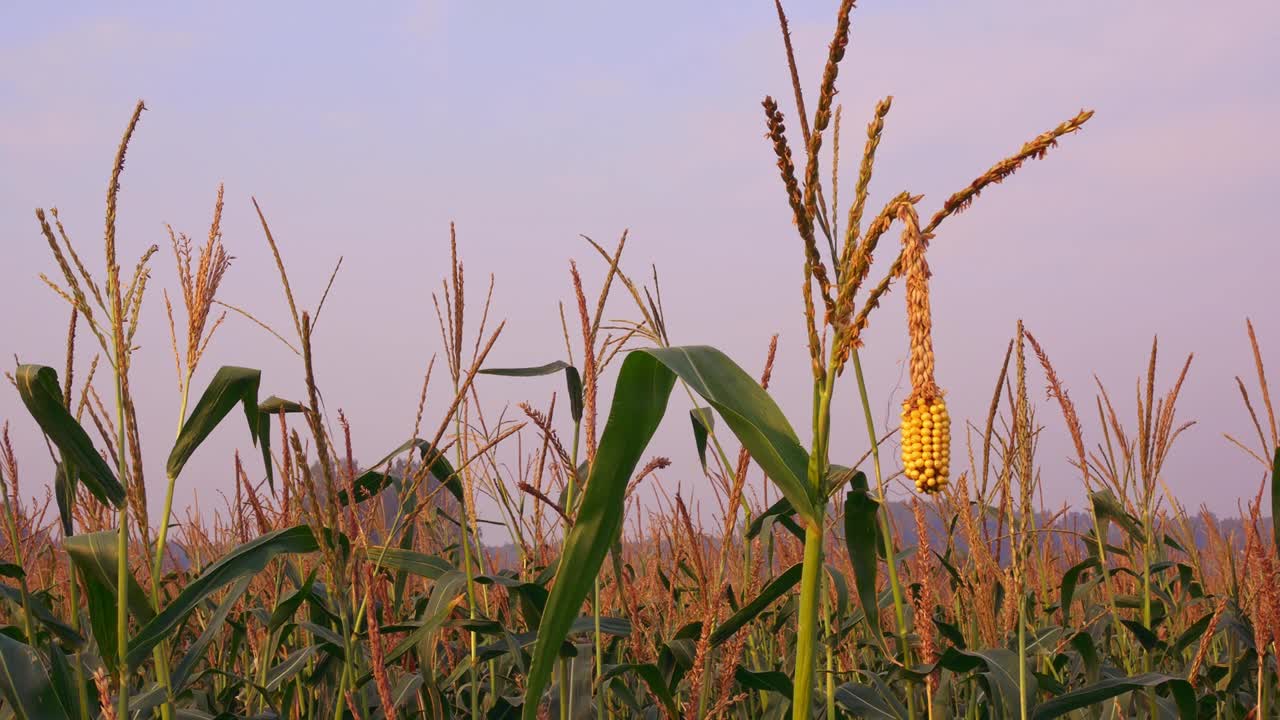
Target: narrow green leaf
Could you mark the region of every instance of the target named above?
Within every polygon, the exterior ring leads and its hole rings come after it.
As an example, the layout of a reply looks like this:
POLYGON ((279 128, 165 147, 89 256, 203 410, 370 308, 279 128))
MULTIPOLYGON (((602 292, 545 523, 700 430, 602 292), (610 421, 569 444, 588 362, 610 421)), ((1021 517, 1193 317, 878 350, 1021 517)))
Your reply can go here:
MULTIPOLYGON (((47 604, 37 597, 27 593, 26 598, 27 604, 36 620, 45 627, 67 648, 72 651, 77 651, 84 645, 85 640, 76 630, 65 623, 49 608, 47 604)), ((23 592, 21 588, 17 588, 4 584, 0 584, 0 594, 18 607, 23 605, 23 592)))
POLYGON ((269 692, 274 692, 304 669, 309 661, 321 648, 317 645, 311 645, 294 651, 282 661, 267 671, 265 688, 269 692))
POLYGON ((1060 588, 1060 604, 1062 623, 1064 627, 1069 623, 1070 615, 1070 607, 1073 601, 1074 594, 1081 575, 1084 571, 1100 566, 1097 557, 1090 557, 1067 570, 1063 577, 1060 588))
POLYGON ((1274 458, 1271 481, 1271 495, 1272 517, 1273 535, 1275 547, 1278 553, 1280 553, 1280 447, 1277 447, 1274 458))
POLYGON ((803 568, 803 563, 796 563, 768 583, 756 597, 714 629, 709 638, 709 642, 712 647, 717 647, 753 620, 778 599, 790 591, 800 580, 803 568))
POLYGON ((613 678, 628 673, 633 673, 643 681, 650 691, 662 704, 669 718, 680 718, 679 706, 671 690, 667 685, 660 669, 652 663, 628 663, 609 667, 602 673, 596 684, 602 684, 613 678))
MULTIPOLYGON (((854 571, 856 591, 868 627, 879 646, 884 647, 877 596, 877 574, 878 570, 877 545, 880 541, 880 534, 877 528, 877 516, 880 506, 864 487, 856 487, 858 483, 855 479, 855 487, 846 495, 844 509, 845 542, 854 571)), ((865 486, 865 475, 862 482, 865 486)))
POLYGON ((503 368, 489 368, 480 370, 480 374, 511 377, 532 377, 548 375, 563 370, 565 374, 570 406, 571 417, 575 423, 580 422, 582 418, 583 408, 583 393, 581 377, 577 369, 565 361, 555 361, 541 366, 531 367, 503 368))
POLYGON ((195 666, 203 656, 205 651, 220 632, 230 611, 248 589, 252 576, 241 579, 229 592, 209 619, 203 632, 186 650, 184 657, 170 678, 171 687, 176 695, 185 689, 187 680, 195 666))
POLYGON ((663 417, 675 379, 652 355, 634 351, 625 358, 617 380, 611 408, 578 510, 576 521, 566 535, 555 582, 538 630, 539 641, 533 652, 522 714, 525 720, 535 720, 543 692, 546 688, 562 642, 593 584, 605 557, 622 530, 625 489, 644 451, 663 417))
POLYGON ((706 456, 708 435, 714 428, 714 416, 710 408, 695 408, 689 411, 694 435, 695 444, 703 472, 707 471, 707 463, 706 456))
POLYGON ((835 698, 838 703, 857 717, 870 718, 878 720, 905 720, 907 716, 905 711, 900 711, 900 704, 891 694, 887 696, 875 687, 854 683, 847 683, 836 688, 835 698))
POLYGON ((777 693, 789 700, 793 697, 793 685, 790 679, 785 673, 778 671, 751 671, 739 665, 734 674, 736 681, 745 688, 777 693))
POLYGON ((37 650, 0 633, 0 692, 16 718, 23 720, 69 720, 70 714, 55 690, 44 660, 37 650))
POLYGON ((58 461, 55 466, 54 487, 54 494, 64 537, 68 537, 74 534, 73 510, 79 479, 79 474, 72 463, 65 461, 58 461))
POLYGON ((380 563, 383 568, 405 571, 420 577, 435 580, 448 572, 456 571, 455 566, 440 557, 395 547, 381 546, 371 546, 366 551, 366 557, 370 562, 380 563))
POLYGON ((1196 717, 1196 702, 1193 687, 1184 679, 1158 673, 1147 673, 1130 677, 1106 679, 1084 688, 1064 694, 1040 704, 1033 712, 1032 720, 1050 720, 1064 715, 1069 712, 1096 704, 1130 691, 1148 688, 1167 689, 1175 701, 1180 718, 1187 720, 1196 717))
MULTIPOLYGON (((355 489, 355 502, 362 502, 373 497, 397 481, 395 477, 378 469, 388 467, 391 460, 411 449, 417 449, 422 460, 433 457, 429 472, 461 503, 465 504, 461 482, 454 469, 443 453, 439 453, 428 441, 414 438, 401 445, 374 464, 371 469, 360 475, 353 484, 355 489)), ((350 502, 350 497, 344 488, 337 493, 340 504, 347 506, 350 502)))
POLYGON ((103 458, 94 447, 88 435, 63 404, 63 399, 56 372, 51 367, 35 365, 19 365, 14 377, 21 399, 45 435, 57 446, 64 462, 70 462, 78 469, 80 478, 96 498, 105 504, 118 508, 123 507, 126 497, 125 490, 103 458))
POLYGON ((158 643, 162 641, 205 599, 222 587, 240 578, 254 575, 262 570, 270 560, 282 554, 297 554, 313 552, 319 547, 309 526, 301 525, 269 533, 234 549, 209 566, 193 581, 187 585, 161 612, 139 629, 130 642, 128 659, 130 667, 137 667, 158 643))

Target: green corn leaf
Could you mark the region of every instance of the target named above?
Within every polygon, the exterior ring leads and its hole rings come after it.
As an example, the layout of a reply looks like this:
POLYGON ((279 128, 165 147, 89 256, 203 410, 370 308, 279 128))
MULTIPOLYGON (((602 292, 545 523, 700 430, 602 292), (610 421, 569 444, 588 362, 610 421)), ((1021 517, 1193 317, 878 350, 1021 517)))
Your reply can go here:
MULTIPOLYGON (((414 438, 401 445, 374 464, 372 469, 360 475, 353 484, 355 489, 355 502, 359 503, 371 498, 396 482, 396 477, 378 470, 385 467, 396 457, 412 449, 417 449, 421 458, 425 461, 429 456, 434 458, 428 471, 460 502, 464 504, 464 495, 459 477, 443 453, 438 453, 429 441, 414 438)), ((340 504, 347 505, 351 502, 348 492, 344 489, 339 491, 338 496, 340 504)))
POLYGON ((269 422, 269 417, 259 412, 257 398, 261 375, 260 370, 231 366, 223 366, 217 371, 183 425, 167 461, 166 472, 169 478, 177 478, 186 463, 198 447, 237 404, 242 404, 254 445, 262 447, 268 480, 272 478, 272 464, 267 443, 262 436, 269 438, 269 433, 265 433, 265 420, 269 422))
POLYGON ((1094 512, 1103 527, 1104 536, 1107 521, 1111 521, 1122 527, 1135 541, 1140 543, 1146 540, 1141 526, 1137 519, 1125 510, 1121 503, 1109 489, 1104 489, 1090 494, 1090 498, 1094 512))
POLYGON ((758 382, 719 350, 705 345, 637 350, 658 360, 712 406, 759 465, 802 517, 817 523, 821 489, 810 488, 807 479, 809 457, 794 430, 774 401, 758 382))
POLYGON ((297 589, 281 600, 272 611, 267 624, 268 632, 274 632, 291 619, 299 607, 311 596, 318 568, 313 568, 305 579, 299 584, 297 589))
POLYGON ((745 688, 777 693, 789 700, 793 697, 793 685, 790 678, 784 673, 779 671, 751 671, 739 665, 734 674, 736 681, 745 688))
POLYGON ((1277 447, 1274 458, 1271 481, 1271 499, 1273 534, 1274 542, 1277 552, 1280 553, 1280 447, 1277 447))
POLYGON ((675 379, 653 356, 640 352, 632 352, 624 360, 617 382, 611 409, 579 507, 575 523, 566 535, 560 560, 557 576, 538 630, 539 641, 534 650, 526 685, 523 713, 524 720, 535 720, 542 695, 548 684, 559 649, 593 584, 606 555, 622 530, 625 489, 644 451, 663 417, 675 379))
POLYGON ((206 568, 197 578, 187 585, 161 612, 139 629, 130 643, 128 658, 130 667, 135 668, 144 661, 153 648, 167 637, 196 607, 213 593, 235 580, 260 572, 270 560, 280 555, 310 553, 319 548, 310 527, 301 525, 269 533, 234 549, 206 568))
POLYGON ((804 541, 804 532, 794 520, 795 510, 784 496, 774 503, 762 513, 754 518, 746 531, 746 539, 751 540, 755 539, 768 523, 775 522, 782 525, 799 540, 804 541))
MULTIPOLYGON (((114 670, 118 656, 117 621, 117 598, 121 596, 117 591, 117 531, 110 530, 76 535, 64 540, 63 546, 81 577, 94 638, 99 646, 99 653, 109 670, 114 670)), ((133 576, 129 575, 125 594, 129 611, 141 622, 150 621, 155 614, 146 595, 133 576)))
POLYGON ((1063 625, 1067 626, 1070 616, 1070 608, 1080 577, 1084 571, 1099 567, 1099 560, 1095 557, 1090 557, 1067 570, 1063 577, 1060 588, 1060 607, 1063 625))
POLYGON ((184 657, 169 679, 175 695, 185 690, 186 682, 195 666, 203 656, 205 651, 220 632, 230 611, 248 589, 252 576, 241 579, 229 592, 209 619, 203 632, 186 650, 184 657))
POLYGON ((308 662, 322 647, 318 645, 311 645, 294 651, 283 660, 268 670, 265 688, 268 692, 274 692, 306 668, 308 662))
POLYGON ((712 647, 717 647, 731 637, 739 630, 751 622, 778 599, 790 591, 800 580, 803 568, 803 563, 797 563, 769 582, 754 599, 745 605, 713 630, 708 640, 712 647))
POLYGON ((57 447, 64 462, 69 462, 78 469, 79 478, 97 499, 116 508, 123 507, 126 499, 125 490, 103 458, 94 447, 88 435, 63 404, 63 396, 59 385, 56 371, 49 367, 36 365, 19 365, 14 377, 21 399, 43 432, 57 447))
POLYGON ((1040 704, 1033 711, 1032 720, 1049 720, 1060 717, 1072 711, 1091 706, 1130 691, 1149 688, 1166 689, 1171 694, 1177 707, 1179 717, 1188 720, 1196 717, 1196 704, 1195 693, 1190 683, 1184 679, 1158 673, 1147 673, 1137 676, 1107 679, 1086 687, 1064 694, 1040 704))
MULTIPOLYGON (((36 620, 53 634, 61 642, 63 646, 72 651, 77 651, 84 645, 85 640, 75 629, 66 624, 54 614, 47 604, 37 597, 26 592, 26 603, 36 620)), ((18 607, 22 607, 24 593, 22 589, 5 584, 0 584, 0 594, 18 607)))
MULTIPOLYGON (((878 720, 904 720, 908 717, 906 709, 892 693, 881 691, 884 686, 882 682, 877 686, 849 683, 836 687, 835 698, 838 703, 857 717, 870 718, 878 720)), ((873 676, 876 680, 879 676, 873 676)))
POLYGON ((56 692, 44 659, 36 649, 0 633, 0 691, 14 717, 20 720, 68 720, 72 716, 56 692))
POLYGON ((703 472, 707 472, 707 462, 706 458, 708 435, 714 428, 714 416, 710 408, 695 408, 689 411, 697 451, 703 472))
POLYGON ((662 704, 669 718, 680 718, 679 706, 671 690, 666 683, 661 670, 655 665, 651 663, 627 663, 613 666, 606 668, 597 681, 598 686, 613 678, 629 673, 633 673, 643 681, 650 691, 662 704))
POLYGON ((879 645, 884 646, 877 595, 877 574, 878 570, 877 545, 880 541, 876 520, 879 504, 869 493, 865 486, 865 476, 860 473, 861 487, 855 477, 854 483, 855 487, 846 495, 844 507, 844 519, 845 541, 854 572, 856 590, 868 628, 879 645))
POLYGON ((431 580, 436 580, 446 573, 456 571, 455 566, 440 557, 395 547, 383 546, 371 546, 366 551, 366 556, 369 561, 388 569, 405 571, 411 574, 431 580))
POLYGON ((64 460, 56 463, 54 481, 54 494, 64 537, 68 537, 74 534, 73 510, 79 479, 79 475, 73 464, 64 460))
POLYGON ((283 399, 273 395, 269 397, 258 405, 258 409, 259 413, 268 415, 273 417, 282 412, 289 414, 296 413, 301 413, 306 411, 306 407, 300 403, 293 401, 283 399))
POLYGON ((572 420, 576 423, 581 422, 583 411, 583 391, 581 378, 579 373, 575 367, 564 361, 554 361, 541 366, 512 368, 490 368, 479 370, 480 374, 511 377, 534 377, 548 375, 563 370, 565 374, 572 420))

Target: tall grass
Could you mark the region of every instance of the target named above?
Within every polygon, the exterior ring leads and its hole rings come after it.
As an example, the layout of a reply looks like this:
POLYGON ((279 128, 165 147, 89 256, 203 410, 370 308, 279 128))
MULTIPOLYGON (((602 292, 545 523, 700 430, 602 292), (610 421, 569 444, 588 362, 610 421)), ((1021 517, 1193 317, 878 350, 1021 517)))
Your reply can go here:
POLYGON ((45 437, 58 472, 46 497, 30 496, 6 430, 0 434, 4 561, 0 568, 0 713, 22 719, 516 717, 841 718, 1267 717, 1276 708, 1280 530, 1263 519, 1280 508, 1280 437, 1257 332, 1246 325, 1254 379, 1235 379, 1257 439, 1226 438, 1259 462, 1260 490, 1229 520, 1187 510, 1164 485, 1175 442, 1189 426, 1177 409, 1190 358, 1166 375, 1154 342, 1131 407, 1097 383, 1091 432, 1040 341, 1020 321, 1012 330, 986 417, 954 426, 933 368, 929 249, 948 219, 1090 120, 1085 111, 1023 145, 924 216, 921 197, 905 189, 869 211, 872 178, 892 99, 874 107, 848 208, 839 207, 840 108, 835 89, 849 38, 852 2, 842 3, 810 117, 781 4, 777 4, 800 138, 772 97, 763 101, 765 131, 795 228, 812 401, 803 436, 769 395, 778 340, 762 341, 762 372, 755 376, 712 347, 673 343, 658 281, 628 272, 625 233, 611 250, 586 237, 587 262, 571 261, 561 313, 565 356, 537 366, 498 368, 487 361, 505 327, 494 319, 491 278, 482 303, 470 300, 457 234, 450 228, 451 262, 436 301, 446 382, 440 405, 426 403, 438 359, 426 361, 413 426, 370 466, 353 456, 350 424, 339 406, 326 406, 314 337, 327 292, 312 306, 294 296, 281 243, 254 201, 290 318, 281 331, 218 296, 231 262, 221 235, 222 188, 202 247, 171 229, 182 323, 165 293, 177 379, 178 431, 167 457, 162 517, 148 517, 140 430, 129 387, 134 342, 156 247, 145 249, 126 283, 120 273, 117 199, 127 150, 144 108, 131 116, 110 174, 100 285, 53 209, 35 213, 60 279, 44 279, 71 311, 62 367, 24 363, 8 376, 30 415, 45 437), (200 365, 229 310, 295 351, 305 397, 265 396, 275 380, 249 368, 200 365), (235 455, 235 493, 222 508, 189 508, 180 520, 171 500, 188 462, 218 463, 200 446, 221 424, 243 425, 257 457, 235 455), (905 351, 911 371, 900 427, 877 425, 862 355, 905 351), (1041 375, 1071 440, 1071 466, 1041 462, 1042 411, 1027 390, 1041 375), (865 332, 886 294, 903 284, 907 311, 901 346, 865 348, 865 332), (525 377, 535 397, 513 414, 485 415, 485 375, 525 377), (864 457, 840 457, 830 415, 839 402, 859 405, 870 450, 864 457), (699 462, 675 463, 647 447, 661 422, 687 422, 699 462), (1080 478, 1080 508, 1043 506, 1042 473, 1080 478), (672 489, 677 478, 708 488, 713 508, 672 489), (695 405, 687 420, 665 417, 676 388, 695 405), (509 546, 482 542, 482 525, 501 526, 509 546), (895 483, 918 492, 906 505, 888 500, 895 483), (601 419, 599 387, 614 383, 612 405, 601 419), (84 329, 98 345, 85 357, 84 329))

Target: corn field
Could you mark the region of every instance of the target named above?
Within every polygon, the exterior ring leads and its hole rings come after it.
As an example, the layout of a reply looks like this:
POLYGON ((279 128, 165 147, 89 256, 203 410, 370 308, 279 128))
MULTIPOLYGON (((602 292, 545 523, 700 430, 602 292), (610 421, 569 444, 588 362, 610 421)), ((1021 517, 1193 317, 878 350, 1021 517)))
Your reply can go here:
POLYGON ((75 243, 54 209, 34 213, 51 262, 36 272, 68 311, 65 350, 23 349, 53 364, 19 364, 6 375, 28 415, 6 419, 0 439, 4 553, 0 567, 0 717, 24 720, 490 718, 985 718, 1279 718, 1280 538, 1280 436, 1258 337, 1248 323, 1240 346, 1257 375, 1237 383, 1256 438, 1228 439, 1259 462, 1260 488, 1231 520, 1187 510, 1165 487, 1165 462, 1188 423, 1177 411, 1191 359, 1170 366, 1153 343, 1132 401, 1098 384, 1091 402, 1078 407, 1031 328, 1013 326, 1002 366, 973 381, 992 387, 987 416, 953 419, 933 365, 929 248, 949 220, 1029 163, 1080 141, 1093 112, 1083 110, 1027 142, 934 208, 908 189, 868 208, 869 188, 892 97, 874 107, 851 191, 838 188, 842 109, 834 100, 854 3, 844 0, 815 95, 805 97, 780 4, 794 112, 764 98, 760 161, 775 163, 797 236, 794 270, 810 363, 811 414, 787 418, 769 392, 779 337, 761 336, 760 356, 739 362, 710 346, 672 342, 657 278, 631 272, 625 233, 612 248, 588 239, 591 273, 570 262, 571 307, 561 309, 564 359, 530 358, 528 367, 497 367, 488 357, 503 335, 487 294, 470 295, 451 228, 452 262, 433 297, 441 341, 417 392, 416 425, 370 466, 356 462, 348 419, 325 403, 311 336, 325 299, 310 309, 295 299, 285 267, 290 248, 273 237, 265 212, 253 202, 272 256, 291 325, 274 329, 217 294, 233 260, 222 242, 223 189, 203 243, 170 229, 170 247, 126 258, 114 231, 127 150, 146 108, 137 103, 109 174, 102 254, 75 243), (178 379, 177 426, 162 481, 145 476, 131 370, 142 304, 164 302, 178 379), (277 398, 258 369, 201 364, 223 321, 256 323, 296 353, 306 396, 277 398), (174 508, 174 493, 207 437, 227 425, 255 452, 235 456, 235 497, 213 514, 174 508), (909 383, 898 424, 876 420, 860 355, 909 353, 909 383), (8 429, 24 422, 40 428, 57 471, 48 492, 21 471, 8 429), (832 406, 837 394, 862 408, 866 456, 833 458, 832 406), (488 376, 526 377, 531 401, 500 417, 486 417, 480 399, 488 376), (876 309, 896 288, 908 309, 900 346, 870 349, 862 341, 869 325, 901 322, 876 309), (649 446, 662 422, 687 427, 700 461, 682 467, 649 446), (1055 476, 1078 477, 1078 509, 1044 507, 1040 468, 1053 464, 1055 476), (1062 415, 1074 455, 1066 462, 1037 453, 1044 412, 1062 415), (673 476, 709 489, 716 512, 703 512, 669 489, 673 476), (156 299, 151 272, 171 250, 177 281, 156 299), (687 418, 667 412, 673 392, 695 404, 687 418), (504 548, 481 542, 482 525, 511 538, 504 548), (427 389, 443 386, 450 403, 427 408, 427 389), (604 317, 612 297, 627 305, 627 319, 604 317), (888 502, 893 485, 911 489, 910 503, 888 502), (161 517, 148 516, 148 496, 164 498, 161 517), (614 388, 607 411, 596 402, 603 383, 614 388), (1086 435, 1080 412, 1096 420, 1099 431, 1086 435), (749 477, 766 478, 764 493, 752 492, 749 477))

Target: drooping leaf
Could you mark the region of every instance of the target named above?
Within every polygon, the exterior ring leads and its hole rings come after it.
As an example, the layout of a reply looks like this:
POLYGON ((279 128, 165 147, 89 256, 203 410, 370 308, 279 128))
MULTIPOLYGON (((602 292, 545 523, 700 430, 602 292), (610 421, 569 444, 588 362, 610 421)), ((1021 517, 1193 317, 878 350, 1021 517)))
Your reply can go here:
POLYGON ((695 408, 689 411, 697 451, 704 474, 707 469, 706 455, 708 435, 714 428, 714 417, 710 408, 695 408))
POLYGON ((869 493, 865 486, 864 475, 861 488, 855 479, 855 487, 846 495, 844 509, 845 542, 854 571, 857 595, 868 627, 879 646, 884 646, 877 595, 877 579, 878 563, 876 546, 881 541, 876 521, 879 504, 869 493))
POLYGON ((581 422, 583 411, 583 391, 581 377, 577 369, 565 361, 554 361, 541 366, 509 368, 488 368, 478 371, 482 374, 511 377, 532 377, 548 375, 563 370, 565 374, 570 406, 571 417, 575 423, 581 422))
POLYGON ((559 648, 589 591, 610 548, 621 532, 625 489, 644 451, 663 417, 675 378, 651 355, 633 351, 624 361, 618 377, 611 408, 578 510, 576 521, 565 537, 555 584, 547 602, 538 631, 539 641, 533 652, 531 667, 526 682, 525 700, 522 713, 525 720, 535 720, 542 695, 549 681, 559 648))
POLYGON ((1114 522, 1122 528, 1136 541, 1140 543, 1146 539, 1138 519, 1126 511, 1121 503, 1108 488, 1090 493, 1090 498, 1095 515, 1103 526, 1105 535, 1106 521, 1114 522))
POLYGON ((272 395, 258 405, 258 409, 259 413, 275 417, 281 412, 288 414, 305 412, 306 407, 300 403, 280 398, 276 396, 272 395))
POLYGON ((1196 717, 1196 705, 1194 688, 1185 679, 1153 672, 1130 677, 1105 679, 1087 687, 1072 691, 1042 703, 1035 708, 1032 715, 1033 720, 1050 720, 1064 715, 1072 711, 1096 704, 1130 691, 1149 688, 1166 689, 1172 695, 1180 718, 1187 720, 1196 717))
POLYGON ((684 346, 680 347, 643 349, 635 352, 646 354, 658 360, 712 406, 759 465, 802 517, 818 523, 819 488, 810 488, 807 480, 808 454, 801 444, 794 430, 774 401, 758 382, 719 350, 706 346, 684 346))
POLYGON ((268 478, 272 478, 272 462, 267 447, 260 441, 264 426, 258 406, 257 398, 261 376, 260 370, 233 366, 223 366, 218 370, 184 422, 167 461, 166 472, 169 478, 178 477, 186 463, 198 447, 237 404, 242 405, 253 442, 255 446, 263 445, 265 466, 268 478))
POLYGON ((59 450, 64 462, 69 462, 78 469, 79 478, 99 501, 117 508, 123 507, 126 497, 124 488, 106 462, 94 447, 88 435, 63 404, 63 396, 58 384, 57 373, 51 367, 35 365, 19 365, 14 377, 19 394, 28 410, 43 432, 59 450))
POLYGON ((260 572, 268 562, 279 555, 309 553, 319 548, 309 525, 301 525, 268 533, 234 549, 209 566, 180 592, 161 612, 139 629, 130 643, 128 656, 130 667, 137 667, 158 643, 162 641, 204 600, 219 589, 236 580, 260 572))
POLYGON ((36 649, 0 633, 0 692, 16 718, 20 720, 68 720, 72 716, 55 690, 44 659, 36 649))
MULTIPOLYGON (((417 449, 422 459, 432 458, 428 472, 440 482, 460 503, 464 503, 464 496, 460 479, 445 455, 437 450, 427 441, 415 437, 401 445, 374 464, 372 468, 357 477, 353 484, 355 491, 355 502, 362 502, 373 497, 397 481, 395 477, 378 469, 387 467, 391 460, 411 449, 417 449)), ((348 505, 351 501, 347 489, 338 491, 339 504, 348 505)))
POLYGON ((369 561, 384 568, 395 570, 402 570, 414 575, 435 581, 444 574, 457 570, 452 564, 439 557, 397 547, 373 546, 366 549, 366 556, 369 561))

